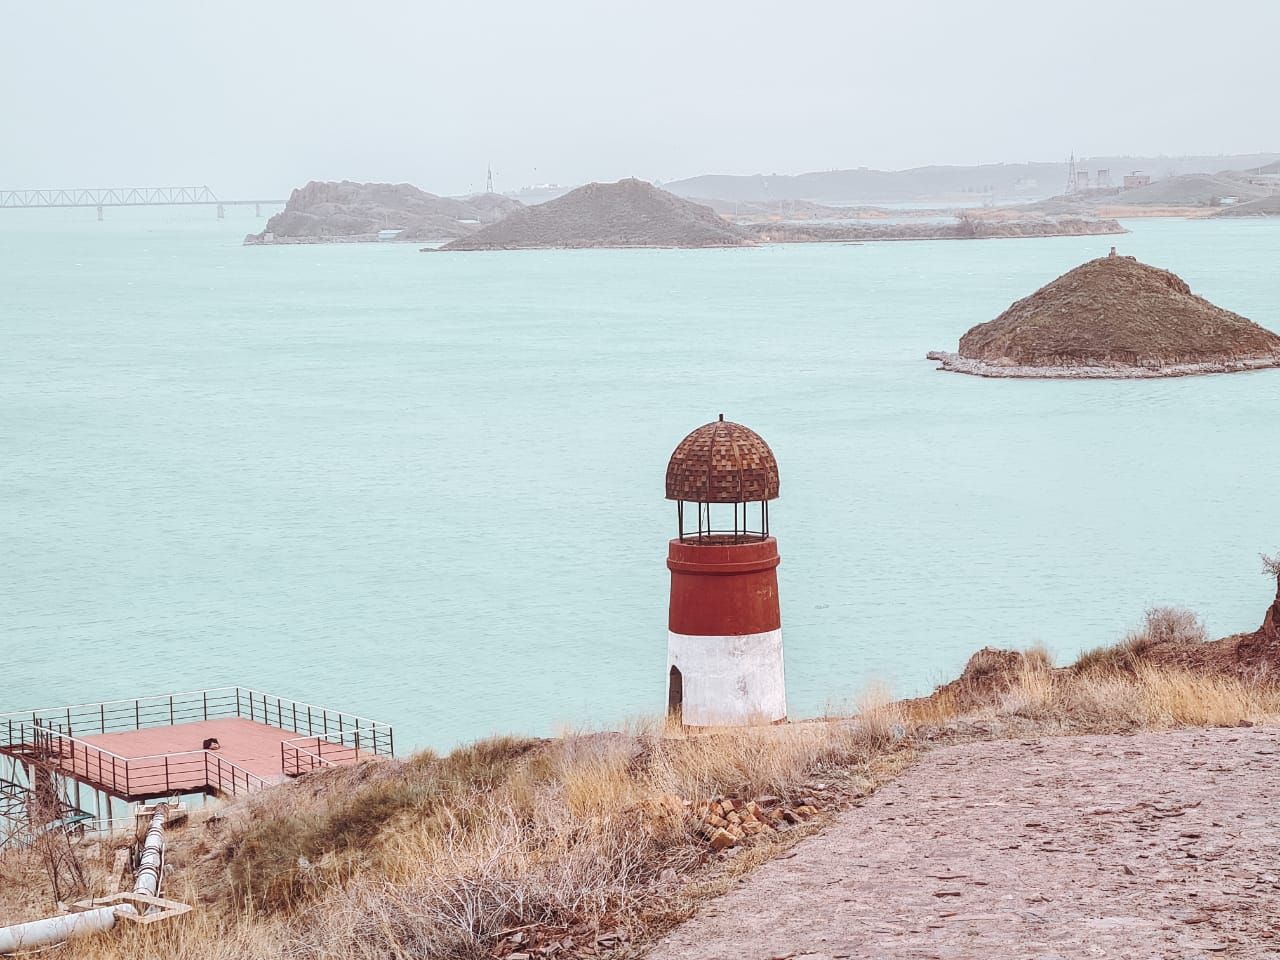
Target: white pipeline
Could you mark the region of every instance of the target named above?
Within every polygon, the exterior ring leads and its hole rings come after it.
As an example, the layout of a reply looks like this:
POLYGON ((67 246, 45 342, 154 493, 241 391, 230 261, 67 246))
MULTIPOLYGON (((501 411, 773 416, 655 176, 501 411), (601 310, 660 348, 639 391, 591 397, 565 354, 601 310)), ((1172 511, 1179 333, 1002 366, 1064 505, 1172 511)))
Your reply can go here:
MULTIPOLYGON (((113 928, 119 916, 139 914, 132 904, 125 903, 117 906, 105 906, 77 913, 67 914, 0 928, 0 955, 51 945, 70 939, 107 931, 113 928)), ((163 855, 165 842, 164 829, 167 807, 160 803, 147 831, 133 890, 135 894, 157 896, 163 864, 163 855)))

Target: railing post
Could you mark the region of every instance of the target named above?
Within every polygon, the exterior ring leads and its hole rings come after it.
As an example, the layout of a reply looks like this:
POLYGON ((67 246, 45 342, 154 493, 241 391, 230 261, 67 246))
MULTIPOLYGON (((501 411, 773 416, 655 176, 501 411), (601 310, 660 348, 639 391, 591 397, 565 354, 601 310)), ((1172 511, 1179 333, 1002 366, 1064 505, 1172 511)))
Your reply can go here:
POLYGON ((100 733, 106 733, 105 722, 105 703, 100 703, 100 733))
POLYGON ((140 708, 139 701, 135 698, 135 729, 140 729, 140 708))
POLYGON ((203 717, 204 721, 208 722, 208 695, 207 691, 202 691, 203 717))
POLYGON ((307 709, 307 732, 308 736, 313 735, 312 709, 309 703, 307 709))
POLYGON ((164 765, 165 787, 166 792, 168 792, 170 785, 169 762, 169 756, 167 753, 164 757, 164 765))
POLYGON ((297 731, 297 702, 292 700, 292 731, 296 733, 297 731))
POLYGON ((169 697, 169 724, 171 727, 174 723, 174 698, 172 694, 169 697))
POLYGON ((241 713, 240 702, 240 690, 238 686, 235 688, 236 704, 236 716, 240 717, 241 713))

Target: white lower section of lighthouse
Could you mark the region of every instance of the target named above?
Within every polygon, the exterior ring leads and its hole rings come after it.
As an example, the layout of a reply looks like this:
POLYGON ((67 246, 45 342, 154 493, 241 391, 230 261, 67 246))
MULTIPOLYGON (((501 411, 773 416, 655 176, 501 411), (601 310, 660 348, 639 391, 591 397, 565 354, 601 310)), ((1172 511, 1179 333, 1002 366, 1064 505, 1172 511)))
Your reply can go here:
POLYGON ((769 723, 785 719, 787 714, 783 662, 782 630, 778 629, 762 633, 733 636, 691 636, 668 631, 668 684, 679 683, 679 708, 683 724, 693 726, 721 726, 769 723), (679 672, 677 679, 672 668, 679 672))

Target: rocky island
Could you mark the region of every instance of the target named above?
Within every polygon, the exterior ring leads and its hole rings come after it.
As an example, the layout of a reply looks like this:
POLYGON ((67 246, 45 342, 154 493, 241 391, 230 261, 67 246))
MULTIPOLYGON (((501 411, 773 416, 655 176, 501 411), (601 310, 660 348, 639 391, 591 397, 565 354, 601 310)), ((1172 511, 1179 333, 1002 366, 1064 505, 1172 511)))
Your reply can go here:
POLYGON ((446 251, 503 250, 569 248, 615 248, 642 247, 693 248, 745 246, 755 242, 747 232, 725 221, 709 207, 686 200, 638 179, 627 179, 612 183, 590 183, 548 202, 518 209, 500 221, 441 247, 446 251))
POLYGON ((764 242, 787 243, 812 242, 862 242, 906 240, 981 239, 1075 236, 1123 234, 1129 232, 1116 220, 1074 216, 1013 219, 961 216, 952 222, 822 223, 777 222, 752 224, 747 228, 764 242))
POLYGON ((932 352, 927 356, 942 363, 939 369, 988 377, 1023 378, 1144 378, 1241 371, 1280 366, 1280 337, 1247 319, 1193 294, 1187 284, 1173 273, 1116 254, 1113 248, 1110 256, 1088 261, 1015 304, 994 320, 974 327, 961 338, 958 353, 932 352))
POLYGON ((373 241, 379 238, 421 242, 443 242, 468 235, 522 207, 519 202, 497 194, 488 193, 458 198, 440 197, 408 184, 399 184, 313 181, 293 191, 283 211, 270 218, 263 232, 246 236, 245 245, 373 241))

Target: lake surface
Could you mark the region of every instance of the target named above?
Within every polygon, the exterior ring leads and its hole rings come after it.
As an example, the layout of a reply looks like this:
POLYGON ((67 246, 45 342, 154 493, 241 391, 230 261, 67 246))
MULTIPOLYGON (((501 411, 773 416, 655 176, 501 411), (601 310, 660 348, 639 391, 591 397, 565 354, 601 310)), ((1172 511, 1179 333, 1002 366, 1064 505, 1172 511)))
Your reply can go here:
POLYGON ((977 647, 1045 644, 1062 659, 1122 635, 1151 603, 1182 603, 1200 612, 1215 635, 1257 628, 1272 594, 1257 555, 1280 547, 1280 371, 1151 382, 996 382, 937 372, 924 356, 1115 241, 1122 252, 1176 271, 1208 299, 1280 330, 1280 222, 1136 221, 1129 237, 777 246, 740 250, 425 254, 398 244, 242 248, 242 235, 262 226, 245 212, 135 211, 0 211, 0 710, 238 683, 394 722, 400 744, 441 747, 490 733, 605 727, 664 708, 668 538, 675 532, 675 507, 662 499, 666 457, 685 433, 720 413, 760 431, 778 455, 782 492, 770 515, 784 561, 780 569, 788 686, 793 717, 840 707, 877 680, 908 696, 953 676, 977 647))

